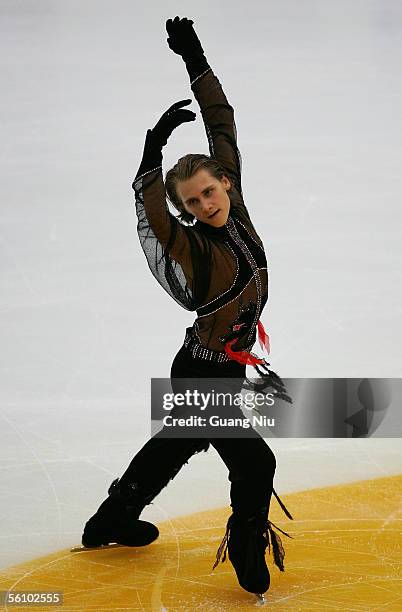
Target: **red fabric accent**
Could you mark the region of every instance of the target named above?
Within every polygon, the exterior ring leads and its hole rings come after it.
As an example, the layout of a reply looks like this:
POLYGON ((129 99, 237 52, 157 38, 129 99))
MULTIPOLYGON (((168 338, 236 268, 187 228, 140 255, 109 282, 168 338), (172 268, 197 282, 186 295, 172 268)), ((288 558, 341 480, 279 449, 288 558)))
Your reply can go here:
POLYGON ((243 364, 250 365, 263 364, 265 360, 259 358, 253 354, 246 351, 232 351, 231 347, 238 339, 233 339, 225 344, 225 351, 229 357, 231 359, 243 364))
POLYGON ((261 321, 259 319, 258 324, 258 337, 260 345, 264 351, 264 347, 269 355, 270 352, 270 342, 268 334, 267 334, 261 321))

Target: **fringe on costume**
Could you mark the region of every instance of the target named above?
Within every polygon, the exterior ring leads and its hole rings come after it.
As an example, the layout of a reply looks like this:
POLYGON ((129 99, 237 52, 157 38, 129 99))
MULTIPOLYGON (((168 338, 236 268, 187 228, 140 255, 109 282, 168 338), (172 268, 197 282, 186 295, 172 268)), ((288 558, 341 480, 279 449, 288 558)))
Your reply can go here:
POLYGON ((228 542, 230 531, 232 519, 233 514, 228 520, 225 534, 219 547, 216 554, 216 558, 212 569, 214 570, 219 563, 223 552, 222 562, 221 560, 222 564, 226 559, 227 554, 228 542))
MULTIPOLYGON (((267 519, 263 527, 263 534, 266 540, 269 553, 271 555, 271 546, 273 555, 274 562, 280 571, 284 572, 284 563, 283 563, 285 552, 279 534, 275 533, 274 528, 281 532, 285 536, 292 538, 292 536, 275 525, 267 519)), ((228 546, 233 518, 233 514, 228 520, 225 534, 219 547, 216 554, 216 558, 213 566, 213 570, 218 566, 219 562, 226 562, 228 546)))
MULTIPOLYGON (((277 399, 282 399, 289 403, 293 403, 292 399, 287 392, 286 386, 280 376, 274 371, 269 369, 270 363, 266 361, 264 357, 259 357, 254 353, 243 350, 239 351, 233 351, 232 346, 237 340, 237 338, 233 338, 225 344, 225 351, 229 358, 243 364, 252 365, 258 374, 261 380, 255 382, 246 377, 245 389, 257 392, 267 392, 272 391, 277 399)), ((257 324, 258 330, 258 338, 261 348, 270 354, 270 344, 269 337, 260 319, 257 324)), ((239 331, 244 324, 236 325, 236 331, 239 331)))
MULTIPOLYGON (((233 338, 225 343, 225 351, 230 358, 240 363, 253 366, 262 380, 255 383, 246 377, 244 388, 255 391, 263 391, 272 390, 276 398, 282 399, 290 403, 293 403, 292 399, 288 394, 284 383, 280 376, 268 367, 270 363, 253 353, 245 351, 233 351, 232 346, 237 340, 237 338, 233 338)), ((289 538, 293 537, 275 525, 266 518, 262 526, 262 534, 266 539, 269 555, 271 552, 271 546, 275 565, 281 570, 279 571, 284 571, 284 559, 285 553, 280 536, 272 529, 274 528, 289 538)), ((228 520, 225 534, 218 548, 215 561, 213 567, 214 570, 221 560, 222 564, 226 559, 231 529, 235 516, 233 513, 228 520)), ((260 321, 258 321, 258 337, 261 348, 266 350, 269 355, 270 349, 269 337, 260 321)), ((293 520, 292 516, 278 496, 274 488, 272 491, 285 515, 290 519, 293 520)), ((243 324, 239 324, 233 331, 239 331, 243 324)))
POLYGON ((289 511, 288 511, 286 507, 277 494, 275 490, 276 489, 273 489, 273 493, 279 504, 281 508, 285 514, 289 519, 293 520, 293 518, 289 511))
MULTIPOLYGON (((293 537, 281 529, 269 520, 267 518, 263 526, 263 534, 266 540, 269 554, 271 554, 271 546, 273 555, 274 562, 280 571, 284 572, 284 561, 285 553, 280 536, 272 529, 274 528, 291 539, 293 537)), ((212 570, 216 568, 221 560, 222 564, 226 560, 231 528, 234 518, 234 514, 232 514, 228 520, 225 534, 218 548, 215 561, 212 570)), ((287 509, 285 505, 280 499, 274 488, 273 493, 285 515, 293 521, 293 517, 287 509)))
POLYGON ((269 553, 270 551, 269 535, 271 539, 272 552, 273 551, 274 562, 280 570, 280 571, 284 572, 284 566, 283 561, 285 553, 280 536, 274 532, 273 527, 289 538, 293 538, 289 534, 282 530, 278 527, 268 520, 265 529, 264 534, 267 540, 269 553))

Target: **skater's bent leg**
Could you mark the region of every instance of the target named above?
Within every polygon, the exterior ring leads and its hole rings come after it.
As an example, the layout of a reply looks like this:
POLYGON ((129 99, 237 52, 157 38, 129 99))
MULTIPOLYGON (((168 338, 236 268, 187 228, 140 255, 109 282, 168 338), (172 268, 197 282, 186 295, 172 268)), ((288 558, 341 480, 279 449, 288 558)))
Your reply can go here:
POLYGON ((233 510, 238 510, 244 512, 252 512, 258 508, 267 507, 268 511, 273 487, 273 480, 276 467, 275 455, 263 438, 256 437, 254 438, 224 438, 210 440, 229 470, 229 479, 231 483, 231 503, 233 510))

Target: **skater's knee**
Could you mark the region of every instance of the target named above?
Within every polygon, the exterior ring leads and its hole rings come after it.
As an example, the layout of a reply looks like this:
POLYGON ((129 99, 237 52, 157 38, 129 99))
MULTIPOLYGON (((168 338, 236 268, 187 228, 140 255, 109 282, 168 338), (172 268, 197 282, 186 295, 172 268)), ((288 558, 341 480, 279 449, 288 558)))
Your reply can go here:
POLYGON ((236 461, 230 468, 229 480, 233 482, 237 480, 246 480, 250 478, 250 468, 253 470, 258 469, 258 473, 273 477, 276 469, 276 459, 273 452, 263 439, 258 439, 260 440, 244 444, 241 455, 237 457, 236 461))
POLYGON ((261 449, 261 458, 262 468, 267 471, 274 473, 276 469, 276 459, 274 454, 271 448, 264 442, 264 446, 261 449))

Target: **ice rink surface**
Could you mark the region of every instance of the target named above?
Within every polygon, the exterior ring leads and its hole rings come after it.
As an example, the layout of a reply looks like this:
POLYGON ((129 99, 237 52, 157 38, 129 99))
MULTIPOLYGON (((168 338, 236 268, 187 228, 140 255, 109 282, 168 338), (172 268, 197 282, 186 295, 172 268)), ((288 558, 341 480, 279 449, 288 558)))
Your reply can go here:
MULTIPOLYGON (((148 437, 150 378, 168 376, 173 358, 194 318, 166 295, 150 273, 137 238, 132 181, 140 162, 146 131, 174 101, 192 96, 184 64, 166 45, 165 20, 176 15, 192 17, 208 59, 235 110, 239 146, 243 160, 243 187, 246 205, 267 249, 271 292, 262 319, 271 338, 271 366, 284 377, 399 377, 401 373, 401 208, 402 4, 396 0, 221 2, 140 2, 0 0, 2 174, 0 185, 0 416, 1 420, 0 473, 1 532, 0 563, 2 567, 79 542, 83 523, 96 509, 110 484, 148 437)), ((277 439, 270 441, 277 457, 276 489, 279 493, 400 473, 402 466, 401 439, 277 439)), ((143 514, 154 521, 229 504, 226 469, 213 449, 194 458, 143 514)), ((196 101, 197 122, 179 127, 164 150, 164 173, 186 152, 208 152, 207 141, 196 101)))

